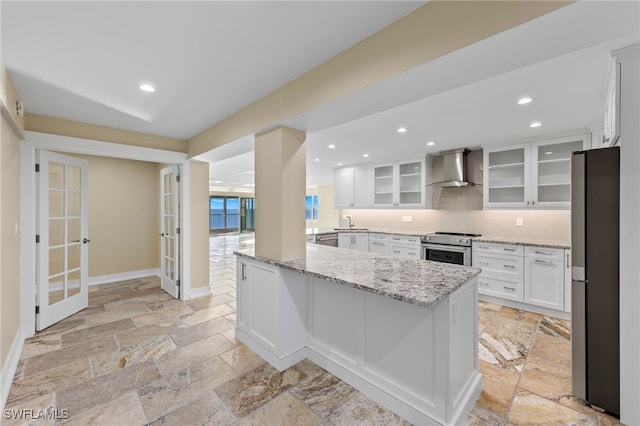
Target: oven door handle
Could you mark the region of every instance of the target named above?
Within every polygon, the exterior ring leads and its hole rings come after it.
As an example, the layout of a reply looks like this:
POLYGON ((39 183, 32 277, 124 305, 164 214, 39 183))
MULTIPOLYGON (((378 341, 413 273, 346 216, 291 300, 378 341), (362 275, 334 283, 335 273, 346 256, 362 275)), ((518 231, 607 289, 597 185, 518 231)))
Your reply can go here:
POLYGON ((470 247, 461 246, 457 246, 437 244, 422 244, 423 249, 433 249, 438 250, 455 252, 462 253, 466 253, 470 252, 470 247))

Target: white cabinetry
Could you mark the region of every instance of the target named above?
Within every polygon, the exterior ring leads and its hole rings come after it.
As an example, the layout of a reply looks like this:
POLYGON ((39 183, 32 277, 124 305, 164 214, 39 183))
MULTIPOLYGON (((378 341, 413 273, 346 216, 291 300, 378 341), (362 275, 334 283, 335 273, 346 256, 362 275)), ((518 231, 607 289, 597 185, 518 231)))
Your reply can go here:
POLYGON ((571 152, 583 149, 590 144, 590 136, 586 134, 500 147, 484 148, 484 208, 547 208, 562 209, 570 207, 570 185, 571 177, 570 168, 571 152))
POLYGON ((527 309, 527 306, 536 306, 562 312, 571 312, 571 288, 570 253, 569 249, 550 248, 526 245, 502 244, 477 242, 473 244, 472 257, 472 266, 481 268, 482 272, 479 277, 478 292, 482 294, 518 302, 514 307, 527 309))
POLYGON ((505 244, 483 243, 473 244, 472 257, 472 265, 482 269, 478 282, 478 289, 479 293, 516 301, 523 302, 524 285, 523 272, 523 246, 505 244))
POLYGON ((609 69, 609 79, 605 96, 604 132, 602 142, 603 147, 608 146, 612 146, 616 143, 620 133, 620 75, 621 63, 613 63, 609 69))
POLYGON ((372 192, 372 170, 368 167, 362 167, 358 168, 347 168, 337 169, 335 173, 335 204, 337 208, 371 207, 372 200, 371 196, 372 192))
POLYGON ((530 246, 525 246, 525 287, 524 302, 530 304, 544 307, 561 311, 564 311, 564 281, 565 273, 564 250, 549 248, 530 246))
POLYGON ((396 207, 405 208, 423 208, 425 204, 425 163, 423 159, 377 166, 373 167, 373 203, 374 207, 383 208, 392 208, 396 207))
POLYGON ((389 244, 387 235, 371 233, 369 235, 369 250, 367 251, 385 255, 389 255, 389 244))
POLYGON ((369 250, 369 239, 368 233, 363 233, 348 232, 344 233, 338 233, 338 247, 343 248, 367 251, 369 250))
POLYGON ((419 237, 407 236, 398 236, 394 235, 390 237, 389 254, 398 257, 404 257, 416 259, 420 259, 421 242, 419 237))
POLYGON ((251 348, 276 367, 293 361, 299 361, 305 358, 306 330, 304 324, 305 319, 306 286, 300 285, 297 273, 280 269, 276 266, 238 257, 237 264, 237 324, 236 333, 250 337, 259 346, 251 348))

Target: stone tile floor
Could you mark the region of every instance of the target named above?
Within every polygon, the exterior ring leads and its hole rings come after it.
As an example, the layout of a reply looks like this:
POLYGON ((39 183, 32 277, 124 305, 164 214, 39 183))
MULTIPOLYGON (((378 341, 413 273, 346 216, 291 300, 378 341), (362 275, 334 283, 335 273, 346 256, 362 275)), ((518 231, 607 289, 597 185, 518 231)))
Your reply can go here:
MULTIPOLYGON (((407 423, 353 388, 309 361, 304 361, 282 373, 278 372, 234 338, 235 304, 235 249, 253 245, 253 234, 211 236, 210 243, 210 270, 211 296, 185 302, 173 299, 160 289, 157 276, 89 288, 90 307, 27 339, 6 405, 7 410, 56 408, 60 423, 75 425, 132 425, 155 424, 196 425, 212 424, 267 425, 401 425, 407 423)), ((483 302, 480 307, 480 369, 483 375, 483 391, 468 421, 467 425, 617 425, 617 420, 579 404, 570 395, 570 350, 568 321, 483 302)), ((54 423, 41 420, 23 421, 3 417, 2 425, 54 423)))

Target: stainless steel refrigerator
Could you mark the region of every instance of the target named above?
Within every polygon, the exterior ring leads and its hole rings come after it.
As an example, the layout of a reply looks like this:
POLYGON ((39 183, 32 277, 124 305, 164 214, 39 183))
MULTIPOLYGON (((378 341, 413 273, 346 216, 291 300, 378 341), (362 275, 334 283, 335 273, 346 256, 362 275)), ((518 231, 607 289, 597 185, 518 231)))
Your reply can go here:
POLYGON ((620 394, 619 279, 619 175, 620 153, 619 147, 576 152, 572 156, 571 206, 572 274, 572 390, 574 395, 589 404, 619 417, 620 394))

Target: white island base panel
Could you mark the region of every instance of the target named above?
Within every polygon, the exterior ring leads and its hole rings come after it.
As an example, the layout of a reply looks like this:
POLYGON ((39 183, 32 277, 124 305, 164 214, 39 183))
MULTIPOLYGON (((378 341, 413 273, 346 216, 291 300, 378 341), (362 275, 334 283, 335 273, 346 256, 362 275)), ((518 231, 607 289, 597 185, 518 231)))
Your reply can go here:
POLYGON ((401 301, 276 266, 243 258, 238 264, 238 303, 236 337, 277 369, 281 371, 307 358, 415 425, 464 425, 481 391, 483 381, 478 371, 477 326, 478 310, 477 277, 470 280, 434 306, 426 307, 401 301))

